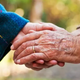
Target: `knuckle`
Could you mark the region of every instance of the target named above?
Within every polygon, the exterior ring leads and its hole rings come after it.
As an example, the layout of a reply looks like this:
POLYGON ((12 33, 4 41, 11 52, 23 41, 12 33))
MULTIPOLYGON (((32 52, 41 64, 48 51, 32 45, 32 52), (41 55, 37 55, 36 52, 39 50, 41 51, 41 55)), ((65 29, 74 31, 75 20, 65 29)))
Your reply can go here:
POLYGON ((26 48, 26 44, 24 42, 21 46, 22 49, 25 49, 26 48))
POLYGON ((32 59, 35 59, 36 61, 37 58, 35 54, 36 53, 32 54, 31 58, 32 56, 32 59))
POLYGON ((28 53, 32 50, 31 49, 30 47, 27 47, 25 51, 28 53))

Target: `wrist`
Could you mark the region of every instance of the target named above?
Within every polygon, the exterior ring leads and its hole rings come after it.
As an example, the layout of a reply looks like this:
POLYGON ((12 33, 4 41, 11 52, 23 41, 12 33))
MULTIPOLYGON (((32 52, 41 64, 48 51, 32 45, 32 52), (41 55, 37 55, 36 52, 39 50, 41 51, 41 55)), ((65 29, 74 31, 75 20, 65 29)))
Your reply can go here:
POLYGON ((73 53, 74 59, 75 64, 76 63, 80 63, 80 36, 75 36, 74 39, 74 49, 75 49, 73 53))
POLYGON ((58 55, 60 56, 57 57, 58 61, 63 61, 64 59, 64 62, 73 63, 80 63, 80 47, 79 43, 80 43, 79 37, 75 36, 71 36, 71 38, 63 39, 63 40, 60 45, 59 47, 62 49, 60 50, 59 48, 59 51, 60 51, 58 55))
POLYGON ((80 53, 80 36, 76 36, 75 39, 75 53, 78 54, 80 53))

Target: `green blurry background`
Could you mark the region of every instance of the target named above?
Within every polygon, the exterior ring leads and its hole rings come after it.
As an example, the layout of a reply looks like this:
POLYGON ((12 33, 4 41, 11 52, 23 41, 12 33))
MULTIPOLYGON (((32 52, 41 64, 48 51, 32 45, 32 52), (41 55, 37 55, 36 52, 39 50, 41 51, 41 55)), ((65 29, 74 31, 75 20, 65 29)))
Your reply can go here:
MULTIPOLYGON (((32 22, 42 22, 40 21, 46 22, 50 22, 66 29, 71 32, 72 31, 76 29, 76 28, 80 23, 80 0, 0 0, 0 3, 4 5, 7 10, 10 11, 14 12, 27 19, 28 19, 32 22)), ((79 70, 80 65, 66 64, 65 67, 61 68, 57 66, 37 72, 27 68, 23 65, 19 65, 21 66, 14 64, 14 63, 12 59, 13 57, 13 52, 15 51, 10 51, 8 55, 0 62, 0 80, 80 80, 80 68, 79 70)))

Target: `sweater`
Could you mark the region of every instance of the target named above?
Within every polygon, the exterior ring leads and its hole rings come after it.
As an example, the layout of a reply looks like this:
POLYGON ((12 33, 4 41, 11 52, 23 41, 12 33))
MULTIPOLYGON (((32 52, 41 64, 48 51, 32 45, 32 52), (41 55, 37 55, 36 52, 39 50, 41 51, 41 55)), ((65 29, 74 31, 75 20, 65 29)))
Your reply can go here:
POLYGON ((11 42, 17 35, 20 31, 25 25, 25 24, 29 22, 30 21, 26 19, 21 17, 15 13, 11 12, 7 12, 6 10, 3 6, 3 5, 0 4, 0 60, 2 60, 5 55, 9 52, 10 48, 11 42))

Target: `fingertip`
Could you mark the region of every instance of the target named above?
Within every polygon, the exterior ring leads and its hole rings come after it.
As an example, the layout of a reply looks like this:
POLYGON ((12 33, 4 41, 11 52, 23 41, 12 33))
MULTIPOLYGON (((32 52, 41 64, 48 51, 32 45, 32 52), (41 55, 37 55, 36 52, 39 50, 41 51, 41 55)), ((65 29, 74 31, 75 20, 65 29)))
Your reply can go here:
POLYGON ((9 48, 12 50, 14 50, 14 46, 13 45, 9 48))
POLYGON ((56 60, 52 60, 48 62, 46 62, 46 65, 49 66, 57 65, 57 61, 56 60))
POLYGON ((62 67, 66 64, 64 63, 58 63, 59 66, 62 67))
POLYGON ((57 63, 57 61, 55 60, 51 60, 49 63, 49 64, 56 65, 57 63))
POLYGON ((40 60, 36 61, 36 63, 40 64, 44 64, 44 60, 40 60))
POLYGON ((21 63, 20 59, 19 60, 15 60, 13 61, 17 64, 20 64, 21 63))

